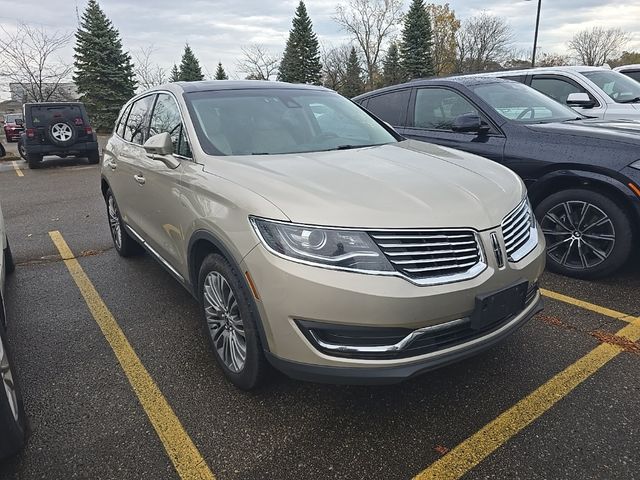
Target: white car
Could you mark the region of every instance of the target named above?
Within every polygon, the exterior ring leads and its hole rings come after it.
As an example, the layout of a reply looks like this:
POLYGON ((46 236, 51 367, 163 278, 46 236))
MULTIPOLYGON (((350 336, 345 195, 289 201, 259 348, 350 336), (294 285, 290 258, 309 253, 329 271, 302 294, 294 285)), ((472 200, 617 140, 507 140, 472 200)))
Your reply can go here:
POLYGON ((613 70, 621 73, 639 82, 640 82, 640 64, 632 64, 630 65, 626 65, 617 67, 613 69, 613 70))
POLYGON ((559 67, 548 67, 511 71, 484 73, 478 75, 485 76, 494 76, 523 83, 570 107, 586 116, 609 120, 627 119, 632 120, 640 120, 640 84, 622 73, 601 67, 577 66, 563 66, 559 67))
POLYGON ((0 459, 8 456, 20 449, 24 442, 26 426, 25 413, 21 396, 12 371, 7 343, 6 329, 7 325, 6 318, 6 311, 4 302, 5 294, 5 276, 14 271, 14 265, 5 231, 3 216, 0 208, 0 459))

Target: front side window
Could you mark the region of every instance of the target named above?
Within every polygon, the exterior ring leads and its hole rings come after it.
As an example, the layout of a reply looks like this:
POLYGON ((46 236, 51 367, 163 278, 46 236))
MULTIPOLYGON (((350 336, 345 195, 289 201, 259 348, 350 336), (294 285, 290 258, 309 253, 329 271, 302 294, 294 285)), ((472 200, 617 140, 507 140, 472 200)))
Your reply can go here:
POLYGON ((417 90, 415 103, 414 116, 414 127, 421 128, 439 130, 452 130, 453 122, 458 116, 466 114, 474 114, 478 115, 478 111, 471 103, 458 93, 448 89, 440 88, 422 88, 417 90))
POLYGON ((572 120, 582 118, 575 111, 564 105, 555 101, 539 91, 519 83, 511 82, 498 82, 494 83, 484 83, 468 87, 485 102, 504 118, 523 123, 547 123, 572 120))
POLYGON ((594 83, 617 103, 640 103, 640 83, 616 71, 606 70, 594 70, 581 72, 584 76, 594 83))
POLYGON ((189 93, 184 96, 202 148, 210 155, 255 155, 286 154, 348 149, 384 144, 398 141, 394 135, 381 125, 371 116, 350 101, 333 92, 307 89, 267 89, 258 89, 206 91, 189 93))
POLYGON ((169 94, 161 93, 158 96, 151 118, 149 136, 151 136, 165 132, 170 134, 173 145, 174 153, 186 157, 191 157, 191 151, 187 142, 179 109, 173 97, 169 94))
POLYGON ((406 121, 406 117, 410 96, 410 89, 405 89, 379 95, 369 98, 366 108, 380 118, 391 125, 396 126, 405 126, 406 121))
POLYGON ((534 76, 531 83, 531 87, 541 92, 557 101, 565 104, 569 95, 573 93, 588 93, 585 89, 573 83, 563 79, 552 77, 544 77, 534 76))
POLYGON ((123 138, 128 141, 141 145, 148 139, 149 118, 155 96, 156 95, 149 95, 139 99, 133 103, 127 121, 124 132, 123 138))

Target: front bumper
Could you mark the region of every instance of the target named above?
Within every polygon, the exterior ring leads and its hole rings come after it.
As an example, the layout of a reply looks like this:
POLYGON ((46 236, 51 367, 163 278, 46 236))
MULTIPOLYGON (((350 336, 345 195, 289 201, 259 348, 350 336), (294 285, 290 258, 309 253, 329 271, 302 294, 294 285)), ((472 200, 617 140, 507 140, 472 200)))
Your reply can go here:
POLYGON ((502 268, 498 267, 491 245, 491 234, 501 229, 479 233, 486 256, 487 268, 476 277, 459 282, 432 286, 420 286, 398 277, 369 275, 338 271, 300 264, 273 255, 260 244, 243 259, 242 268, 251 275, 259 298, 256 302, 262 321, 263 342, 272 365, 295 378, 338 383, 392 383, 477 353, 506 337, 541 309, 540 295, 535 293, 522 311, 484 334, 427 353, 391 358, 355 358, 321 351, 301 328, 301 322, 359 328, 363 327, 396 329, 406 331, 420 329, 470 317, 474 310, 477 296, 498 290, 525 280, 531 285, 537 282, 544 269, 545 255, 543 234, 538 230, 538 245, 518 263, 508 263, 502 268))

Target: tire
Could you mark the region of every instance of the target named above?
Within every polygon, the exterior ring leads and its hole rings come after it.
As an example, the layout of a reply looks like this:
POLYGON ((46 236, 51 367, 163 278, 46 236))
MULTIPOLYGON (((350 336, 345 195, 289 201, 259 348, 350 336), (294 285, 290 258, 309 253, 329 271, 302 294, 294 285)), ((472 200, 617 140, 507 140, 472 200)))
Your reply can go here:
POLYGON ((99 150, 95 150, 95 151, 90 152, 88 156, 87 157, 90 165, 91 164, 98 164, 100 161, 100 155, 99 150))
POLYGON ((12 254, 10 246, 7 239, 6 245, 7 244, 6 248, 4 250, 5 270, 7 274, 12 274, 15 270, 15 265, 12 254))
POLYGON ((36 169, 40 168, 42 160, 42 155, 30 154, 27 153, 27 158, 26 158, 28 165, 29 169, 36 169))
MULTIPOLYGON (((20 389, 15 374, 11 368, 10 353, 6 345, 4 328, 0 325, 0 433, 0 459, 13 455, 19 451, 23 445, 26 437, 26 417, 20 389)), ((0 315, 2 315, 2 305, 0 305, 0 315)))
POLYGON ((136 255, 142 252, 142 246, 126 232, 115 198, 111 190, 108 189, 105 196, 109 226, 114 246, 119 255, 123 257, 128 257, 136 255))
POLYGON ((550 270, 568 276, 585 279, 602 278, 618 270, 630 258, 633 236, 631 224, 626 212, 609 197, 598 192, 584 189, 570 189, 552 195, 542 201, 535 209, 535 214, 545 234, 547 245, 547 265, 550 270))
POLYGON ((75 125, 65 120, 54 120, 48 127, 46 130, 47 139, 54 144, 61 147, 66 147, 75 143, 77 139, 77 133, 75 125))
POLYGON ((26 150, 25 150, 23 142, 19 141, 18 142, 18 152, 21 157, 25 160, 27 160, 27 157, 26 150))
POLYGON ((260 321, 259 314, 251 297, 251 293, 243 277, 225 258, 218 254, 210 254, 204 260, 200 268, 198 279, 198 298, 201 304, 204 332, 209 341, 214 358, 228 380, 240 389, 251 390, 260 386, 269 378, 270 367, 265 357, 257 326, 260 321), (217 296, 226 300, 216 301, 214 291, 223 292, 223 296, 217 296), (241 363, 241 352, 243 342, 245 347, 245 360, 241 363), (225 335, 227 339, 225 350, 225 335), (237 355, 232 355, 233 350, 237 355))

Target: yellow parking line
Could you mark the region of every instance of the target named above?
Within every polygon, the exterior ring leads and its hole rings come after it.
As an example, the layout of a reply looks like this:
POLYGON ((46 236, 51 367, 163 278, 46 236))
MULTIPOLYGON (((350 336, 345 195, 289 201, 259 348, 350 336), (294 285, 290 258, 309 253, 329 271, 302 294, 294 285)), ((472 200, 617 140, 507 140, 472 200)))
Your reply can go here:
POLYGON ((19 169, 18 163, 14 160, 12 163, 14 169, 18 177, 23 177, 24 175, 20 168, 19 169))
POLYGON ((179 476, 184 480, 199 479, 215 479, 213 474, 158 387, 136 354, 123 332, 75 257, 59 231, 53 231, 48 233, 57 248, 69 272, 80 291, 91 313, 112 349, 151 423, 156 431, 179 476))
MULTIPOLYGON (((424 480, 428 479, 449 480, 459 479, 500 447, 542 415, 583 382, 623 351, 621 347, 603 342, 591 351, 511 407, 470 437, 465 440, 416 476, 415 479, 424 480)), ((610 316, 621 319, 626 318, 630 323, 615 334, 637 342, 640 338, 640 319, 552 292, 544 291, 555 295, 550 297, 610 316)))
POLYGON ((632 322, 635 320, 633 316, 626 314, 604 307, 581 300, 559 293, 541 288, 540 290, 541 294, 547 297, 566 303, 616 319, 628 322, 632 322))

